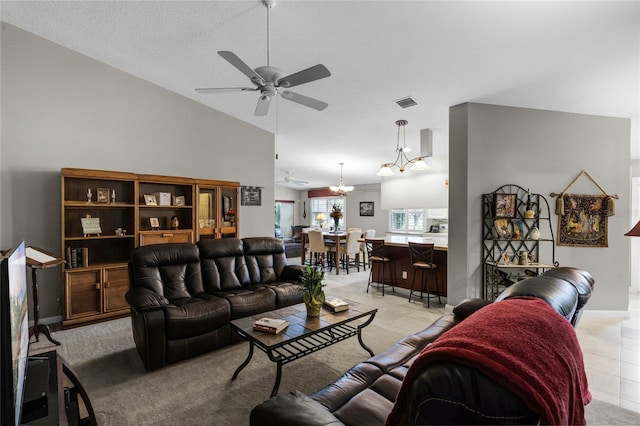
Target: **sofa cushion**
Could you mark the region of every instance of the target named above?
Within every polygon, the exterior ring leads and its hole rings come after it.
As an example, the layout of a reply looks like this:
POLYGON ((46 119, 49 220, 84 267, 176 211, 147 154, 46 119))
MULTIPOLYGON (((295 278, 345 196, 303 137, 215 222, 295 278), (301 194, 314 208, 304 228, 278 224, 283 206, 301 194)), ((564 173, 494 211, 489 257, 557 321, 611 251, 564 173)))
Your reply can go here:
POLYGON ((214 330, 227 324, 231 319, 231 308, 229 303, 225 299, 202 294, 203 298, 186 298, 177 300, 165 307, 166 338, 170 340, 173 339, 186 338, 199 335, 214 330))
POLYGON ((251 423, 258 422, 262 425, 267 426, 298 426, 302 424, 309 426, 333 426, 344 425, 336 417, 326 410, 326 408, 298 390, 288 394, 280 395, 276 398, 269 399, 256 407, 251 411, 250 418, 251 423))
POLYGON ((146 288, 171 301, 178 299, 189 298, 194 295, 202 293, 204 289, 200 267, 198 246, 187 243, 175 243, 171 244, 161 244, 139 247, 133 253, 130 261, 131 287, 135 288, 139 287, 146 288))
POLYGON ((286 264, 286 259, 284 247, 284 242, 280 239, 268 237, 250 237, 242 239, 244 252, 251 283, 270 283, 278 281, 286 264))
POLYGON ((462 320, 466 318, 478 310, 492 303, 492 302, 485 299, 471 298, 469 299, 465 299, 453 308, 453 312, 458 320, 462 320))
POLYGON ((276 295, 274 291, 267 287, 263 286, 250 286, 250 287, 222 293, 216 293, 216 295, 224 298, 231 305, 231 320, 250 316, 276 309, 276 295))
POLYGON ((245 260, 242 240, 234 238, 226 238, 222 239, 201 239, 197 244, 200 251, 200 258, 204 288, 207 293, 215 294, 216 292, 236 290, 249 285, 250 281, 249 272, 245 260))

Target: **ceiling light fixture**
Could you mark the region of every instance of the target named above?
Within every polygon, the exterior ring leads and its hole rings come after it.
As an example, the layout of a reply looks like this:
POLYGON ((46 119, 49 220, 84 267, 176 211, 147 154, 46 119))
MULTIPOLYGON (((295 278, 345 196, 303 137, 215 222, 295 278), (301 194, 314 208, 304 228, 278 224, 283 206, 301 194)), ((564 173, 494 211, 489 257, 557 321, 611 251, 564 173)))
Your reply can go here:
POLYGON ((329 189, 336 195, 341 196, 345 196, 352 192, 354 188, 353 186, 348 186, 344 185, 343 175, 342 174, 342 170, 344 163, 340 163, 341 170, 339 184, 338 186, 330 186, 329 189))
POLYGON ((398 127, 396 150, 397 155, 395 161, 392 163, 384 163, 381 168, 377 173, 378 176, 391 176, 395 174, 392 169, 393 167, 397 167, 402 174, 408 166, 411 165, 410 170, 415 171, 429 170, 430 168, 425 162, 422 156, 410 159, 405 155, 411 150, 406 146, 405 127, 409 122, 405 120, 397 120, 396 123, 398 127), (400 145, 400 138, 402 132, 403 145, 400 145))

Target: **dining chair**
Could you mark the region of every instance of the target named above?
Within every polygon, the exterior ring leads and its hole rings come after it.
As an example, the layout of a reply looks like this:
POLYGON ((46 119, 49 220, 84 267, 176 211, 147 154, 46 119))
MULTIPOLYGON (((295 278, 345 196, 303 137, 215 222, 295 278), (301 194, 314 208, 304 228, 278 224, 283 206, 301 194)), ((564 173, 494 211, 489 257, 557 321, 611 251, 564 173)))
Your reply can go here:
POLYGON ((367 288, 367 294, 370 286, 374 283, 376 283, 376 288, 378 289, 382 288, 382 294, 385 295, 385 287, 391 287, 393 292, 395 292, 394 283, 393 259, 388 256, 388 247, 384 244, 384 240, 372 239, 365 239, 365 244, 367 249, 370 268, 370 273, 367 288), (388 269, 390 282, 385 282, 385 267, 388 269), (376 281, 373 281, 374 265, 377 265, 376 281))
POLYGON ((332 262, 329 255, 330 253, 330 249, 325 243, 322 231, 313 229, 308 230, 309 250, 309 256, 310 264, 320 265, 325 266, 325 259, 331 268, 332 262))
POLYGON ((349 267, 352 263, 356 267, 358 272, 360 271, 360 245, 359 240, 362 234, 360 229, 353 229, 350 231, 348 231, 347 235, 346 240, 343 247, 341 247, 341 256, 340 263, 346 270, 347 274, 349 274, 349 267), (352 254, 354 256, 353 261, 351 258, 352 254))
POLYGON ((420 285, 420 300, 422 300, 425 289, 425 277, 426 279, 427 307, 430 307, 430 299, 437 297, 441 305, 440 291, 438 282, 437 269, 438 265, 434 261, 434 243, 417 243, 409 241, 408 245, 410 257, 410 261, 413 269, 413 278, 409 298, 410 303, 414 291, 418 291, 415 287, 415 282, 419 271, 421 276, 420 285), (433 275, 436 286, 436 294, 431 294, 428 276, 430 272, 433 275))

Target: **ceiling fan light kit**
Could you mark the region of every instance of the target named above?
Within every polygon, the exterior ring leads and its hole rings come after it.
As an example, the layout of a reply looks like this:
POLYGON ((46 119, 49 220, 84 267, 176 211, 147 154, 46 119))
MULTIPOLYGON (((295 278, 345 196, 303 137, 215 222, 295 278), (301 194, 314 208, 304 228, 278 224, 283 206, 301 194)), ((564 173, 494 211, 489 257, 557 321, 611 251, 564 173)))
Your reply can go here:
POLYGON ((253 69, 231 51, 218 51, 218 54, 237 69, 247 76, 256 87, 201 88, 194 89, 201 94, 208 94, 225 92, 260 91, 260 96, 253 115, 263 116, 268 114, 270 101, 279 94, 286 100, 320 111, 328 107, 327 103, 313 98, 295 93, 287 90, 280 92, 279 88, 286 89, 314 81, 331 76, 330 72, 324 65, 320 64, 313 66, 289 75, 283 76, 282 71, 275 67, 270 66, 270 11, 275 5, 275 0, 262 0, 263 5, 267 8, 267 65, 253 69))
POLYGON ((410 159, 407 157, 406 153, 412 150, 406 146, 405 127, 409 122, 406 120, 397 120, 396 124, 398 127, 396 146, 396 157, 393 163, 383 163, 381 169, 376 174, 380 176, 386 177, 395 175, 392 167, 397 167, 400 173, 402 173, 408 168, 412 171, 423 171, 431 169, 424 160, 425 157, 421 156, 410 159), (403 143, 401 147, 400 142, 401 134, 402 134, 403 143))
POLYGON ((338 186, 330 186, 329 188, 335 195, 340 196, 345 196, 352 192, 355 188, 352 186, 348 186, 344 185, 344 181, 343 177, 342 170, 344 163, 340 163, 341 170, 339 184, 338 186))

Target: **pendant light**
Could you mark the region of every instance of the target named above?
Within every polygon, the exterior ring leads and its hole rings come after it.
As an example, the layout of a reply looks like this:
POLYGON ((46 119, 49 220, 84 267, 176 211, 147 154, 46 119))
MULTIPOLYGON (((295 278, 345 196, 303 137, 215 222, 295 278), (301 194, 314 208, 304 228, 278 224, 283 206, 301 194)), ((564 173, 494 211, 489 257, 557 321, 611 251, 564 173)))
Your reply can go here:
POLYGON ((398 127, 396 146, 396 157, 394 163, 384 163, 381 168, 377 173, 378 176, 390 176, 395 175, 392 167, 397 167, 402 174, 408 166, 411 171, 418 171, 429 170, 430 168, 424 160, 424 157, 418 157, 411 159, 407 157, 406 153, 410 151, 410 148, 406 146, 405 127, 409 122, 405 120, 397 120, 396 124, 398 127), (400 142, 401 134, 402 134, 403 143, 401 147, 400 142))
POLYGON ((352 192, 354 188, 353 186, 348 186, 344 185, 344 183, 342 171, 344 163, 341 162, 340 165, 341 170, 340 175, 339 185, 337 186, 330 186, 329 189, 336 195, 341 196, 345 196, 352 192))

